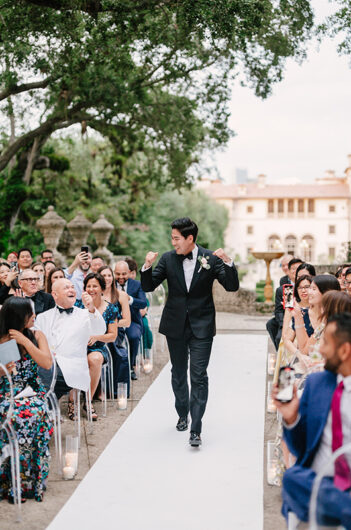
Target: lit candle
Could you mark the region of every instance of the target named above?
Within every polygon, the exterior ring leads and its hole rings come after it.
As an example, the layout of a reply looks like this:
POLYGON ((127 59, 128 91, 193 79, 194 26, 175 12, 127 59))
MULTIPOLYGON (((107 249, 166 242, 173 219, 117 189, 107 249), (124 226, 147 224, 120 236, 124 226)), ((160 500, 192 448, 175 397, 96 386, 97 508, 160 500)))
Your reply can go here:
POLYGON ((74 478, 75 472, 74 468, 70 466, 65 466, 63 469, 63 478, 66 480, 70 480, 74 478))
POLYGON ((67 452, 65 455, 65 462, 66 466, 71 467, 73 467, 76 473, 78 466, 78 454, 73 452, 67 452))
POLYGON ((272 375, 274 374, 276 359, 276 357, 274 353, 269 353, 268 356, 268 375, 272 375))
POLYGON ((127 407, 127 398, 125 397, 119 397, 117 401, 118 407, 118 409, 123 410, 125 410, 127 407))
POLYGON ((267 400, 267 412, 271 413, 275 413, 276 411, 276 407, 272 398, 269 396, 267 400))
POLYGON ((144 363, 144 372, 145 374, 149 374, 152 370, 153 368, 152 364, 149 360, 145 360, 144 363))
POLYGON ((272 461, 269 465, 267 471, 267 480, 268 484, 273 485, 275 485, 276 481, 277 464, 276 461, 272 461))

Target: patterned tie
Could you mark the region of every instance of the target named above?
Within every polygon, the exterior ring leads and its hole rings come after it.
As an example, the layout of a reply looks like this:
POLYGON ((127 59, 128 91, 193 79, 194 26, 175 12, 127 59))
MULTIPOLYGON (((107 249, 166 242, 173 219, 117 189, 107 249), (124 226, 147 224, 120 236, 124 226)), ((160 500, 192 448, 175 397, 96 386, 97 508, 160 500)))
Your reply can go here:
MULTIPOLYGON (((331 407, 332 413, 332 448, 333 452, 342 446, 343 442, 341 411, 341 399, 344 388, 344 384, 342 380, 337 387, 333 395, 331 407)), ((351 488, 351 472, 346 459, 342 454, 335 462, 335 468, 334 483, 337 488, 344 491, 351 488)))

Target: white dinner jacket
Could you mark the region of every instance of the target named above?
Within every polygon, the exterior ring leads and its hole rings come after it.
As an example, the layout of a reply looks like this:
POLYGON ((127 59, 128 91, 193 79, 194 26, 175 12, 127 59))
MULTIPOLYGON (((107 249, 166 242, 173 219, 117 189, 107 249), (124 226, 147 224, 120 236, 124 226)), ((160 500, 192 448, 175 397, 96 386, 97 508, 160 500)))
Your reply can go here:
POLYGON ((87 309, 82 309, 74 306, 72 314, 60 313, 57 307, 51 309, 40 314, 36 318, 34 328, 43 332, 47 338, 50 349, 54 355, 64 377, 66 384, 72 388, 79 389, 83 391, 87 391, 90 384, 90 377, 87 356, 87 346, 90 335, 103 335, 106 331, 106 324, 102 316, 96 309, 94 313, 90 313, 87 309))

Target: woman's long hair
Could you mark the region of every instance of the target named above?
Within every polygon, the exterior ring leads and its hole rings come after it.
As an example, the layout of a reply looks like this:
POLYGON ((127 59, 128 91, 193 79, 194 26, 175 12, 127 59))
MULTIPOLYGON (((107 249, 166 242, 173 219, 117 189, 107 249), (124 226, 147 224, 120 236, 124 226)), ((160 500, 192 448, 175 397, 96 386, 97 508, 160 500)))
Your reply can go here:
POLYGON ((119 302, 119 295, 117 287, 116 288, 115 277, 112 268, 109 266, 103 266, 98 269, 98 273, 101 274, 103 270, 107 270, 106 269, 110 270, 110 271, 112 275, 111 294, 111 303, 113 304, 117 304, 115 303, 119 302))
POLYGON ((65 279, 65 275, 63 269, 59 267, 54 267, 56 268, 52 269, 46 277, 45 280, 45 292, 52 294, 52 275, 56 272, 61 271, 63 274, 65 279))
MULTIPOLYGON (((33 310, 30 301, 20 297, 12 296, 4 302, 4 303, 0 311, 0 339, 8 335, 9 330, 12 329, 19 331, 36 345, 37 343, 33 333, 31 330, 25 327, 28 321, 33 316, 33 310)), ((21 353, 24 353, 22 346, 18 345, 21 353)))
POLYGON ((330 274, 320 274, 322 275, 318 275, 313 278, 313 282, 317 287, 321 294, 323 294, 328 291, 332 290, 339 291, 341 290, 340 285, 338 281, 334 275, 330 274))
POLYGON ((322 298, 322 312, 320 320, 323 322, 327 322, 328 319, 333 315, 346 312, 351 313, 351 297, 345 292, 332 290, 325 293, 322 298))

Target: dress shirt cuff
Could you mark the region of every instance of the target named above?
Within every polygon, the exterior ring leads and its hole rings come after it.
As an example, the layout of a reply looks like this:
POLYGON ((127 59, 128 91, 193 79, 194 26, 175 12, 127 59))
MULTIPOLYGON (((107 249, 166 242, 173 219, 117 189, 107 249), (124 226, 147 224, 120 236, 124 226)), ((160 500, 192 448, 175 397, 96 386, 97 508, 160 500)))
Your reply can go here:
POLYGON ((142 267, 141 272, 144 272, 150 269, 152 267, 150 266, 148 267, 144 264, 142 267))
POLYGON ((129 297, 129 305, 132 305, 134 300, 132 296, 128 295, 129 297))
POLYGON ((298 414, 297 419, 291 424, 286 424, 286 423, 283 418, 282 422, 284 427, 284 428, 288 430, 291 430, 296 427, 299 422, 301 418, 301 416, 302 415, 298 414))
POLYGON ((228 262, 225 262, 223 263, 229 267, 232 267, 233 265, 233 260, 229 260, 231 261, 227 263, 228 262))

